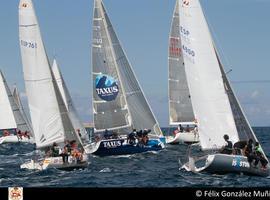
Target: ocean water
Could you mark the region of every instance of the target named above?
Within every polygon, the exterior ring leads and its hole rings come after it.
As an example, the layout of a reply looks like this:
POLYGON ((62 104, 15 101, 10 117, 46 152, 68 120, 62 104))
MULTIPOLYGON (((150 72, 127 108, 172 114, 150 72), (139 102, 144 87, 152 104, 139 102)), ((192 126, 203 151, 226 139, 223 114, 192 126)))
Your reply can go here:
MULTIPOLYGON (((81 187, 86 188, 121 187, 132 188, 149 187, 153 188, 160 187, 164 188, 187 187, 264 187, 270 186, 270 179, 268 178, 247 176, 243 175, 228 174, 224 175, 213 175, 204 173, 200 174, 196 174, 189 172, 179 170, 180 165, 178 160, 185 161, 187 154, 187 146, 183 145, 167 146, 167 148, 159 152, 150 152, 128 156, 101 157, 89 156, 89 165, 87 169, 68 172, 55 169, 39 172, 35 171, 21 170, 19 165, 30 159, 34 154, 34 145, 26 144, 5 144, 0 146, 0 187, 20 186, 25 187, 81 187)), ((253 128, 267 155, 270 156, 270 127, 253 128)), ((169 129, 163 129, 167 133, 169 129)))

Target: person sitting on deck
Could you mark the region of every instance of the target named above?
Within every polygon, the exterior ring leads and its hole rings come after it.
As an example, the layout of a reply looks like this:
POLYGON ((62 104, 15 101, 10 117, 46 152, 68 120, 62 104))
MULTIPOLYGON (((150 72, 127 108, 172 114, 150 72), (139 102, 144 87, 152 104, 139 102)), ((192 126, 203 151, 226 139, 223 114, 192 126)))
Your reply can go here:
POLYGON ((129 134, 127 138, 127 142, 132 145, 134 145, 136 142, 136 133, 137 135, 136 129, 132 129, 134 130, 130 133, 129 134))
POLYGON ((138 141, 138 144, 139 146, 142 145, 143 131, 141 130, 137 132, 136 137, 138 141))
POLYGON ((25 131, 23 134, 23 136, 29 139, 30 139, 30 133, 29 135, 28 131, 25 131))
POLYGON ((75 149, 72 151, 72 155, 76 160, 76 162, 81 162, 83 159, 83 155, 80 151, 79 149, 75 149))
POLYGON ((23 134, 22 134, 21 130, 18 130, 17 132, 17 136, 19 140, 23 140, 22 139, 23 134))
POLYGON ((257 141, 255 144, 255 154, 259 159, 260 163, 261 161, 262 168, 263 170, 267 169, 267 166, 268 162, 266 158, 265 159, 263 151, 259 143, 257 141))
POLYGON ((180 123, 177 130, 179 131, 177 132, 182 132, 180 133, 184 132, 184 129, 180 123))
POLYGON ((190 128, 188 124, 186 127, 185 133, 186 132, 190 132, 190 128))
POLYGON ((225 141, 227 144, 224 146, 223 147, 220 152, 222 154, 232 154, 232 151, 233 145, 231 141, 229 141, 229 137, 226 133, 223 137, 225 141))
POLYGON ((112 135, 112 133, 106 129, 104 132, 103 138, 104 137, 106 139, 111 139, 112 135))
POLYGON ((3 136, 6 137, 6 136, 10 136, 10 135, 9 131, 5 130, 3 132, 3 136))
POLYGON ((51 147, 52 157, 58 157, 59 155, 59 145, 58 147, 57 143, 54 142, 52 148, 51 147))
POLYGON ((68 158, 70 154, 71 156, 71 146, 69 140, 66 140, 65 143, 65 145, 61 154, 61 155, 63 159, 63 163, 68 163, 68 158))
POLYGON ((244 155, 243 151, 246 145, 247 145, 247 141, 240 141, 236 142, 233 146, 233 154, 236 155, 244 155))
POLYGON ((254 151, 253 140, 251 139, 249 139, 247 144, 244 149, 244 156, 246 156, 250 165, 251 168, 252 166, 253 160, 255 160, 254 165, 254 167, 256 167, 259 161, 259 159, 256 155, 254 151))
POLYGON ((143 133, 142 134, 142 141, 143 145, 147 145, 147 144, 149 140, 148 134, 152 131, 148 129, 144 129, 143 133))
POLYGON ((79 149, 77 146, 76 141, 71 141, 71 155, 74 159, 75 157, 76 162, 79 162, 83 160, 83 154, 79 149))
POLYGON ((119 135, 116 133, 118 132, 112 131, 112 135, 111 138, 114 139, 119 139, 119 135))

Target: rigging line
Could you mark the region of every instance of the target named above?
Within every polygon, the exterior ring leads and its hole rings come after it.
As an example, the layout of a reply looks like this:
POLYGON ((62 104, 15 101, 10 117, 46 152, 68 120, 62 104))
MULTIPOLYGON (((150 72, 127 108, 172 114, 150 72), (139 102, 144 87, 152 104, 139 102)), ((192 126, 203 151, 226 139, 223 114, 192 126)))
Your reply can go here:
POLYGON ((231 81, 231 83, 239 84, 250 83, 270 83, 270 80, 241 80, 239 81, 231 81))

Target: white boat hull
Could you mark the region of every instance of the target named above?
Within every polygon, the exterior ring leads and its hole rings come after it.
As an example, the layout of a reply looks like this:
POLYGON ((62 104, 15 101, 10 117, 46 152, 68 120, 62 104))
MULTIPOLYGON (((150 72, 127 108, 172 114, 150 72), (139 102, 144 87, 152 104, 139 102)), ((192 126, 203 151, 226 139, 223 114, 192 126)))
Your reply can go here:
POLYGON ((210 154, 212 155, 208 155, 198 158, 194 158, 190 157, 189 162, 183 165, 182 169, 196 173, 207 172, 213 174, 225 174, 229 173, 244 174, 258 176, 265 176, 263 177, 269 176, 270 172, 269 168, 262 170, 260 166, 256 167, 250 166, 250 164, 245 156, 239 155, 216 154, 215 154, 210 154))
POLYGON ((25 163, 20 166, 21 169, 36 170, 42 171, 43 170, 54 168, 62 170, 71 170, 75 169, 86 168, 88 165, 88 159, 86 154, 83 155, 83 160, 79 162, 77 162, 75 158, 71 156, 69 156, 68 161, 68 163, 63 163, 63 158, 61 157, 53 157, 45 158, 44 160, 36 161, 32 160, 29 162, 25 163))
POLYGON ((30 139, 26 137, 24 137, 20 138, 15 135, 10 135, 12 136, 6 136, 0 137, 0 144, 11 143, 33 143, 31 144, 35 143, 33 138, 31 136, 30 139))
POLYGON ((177 133, 174 137, 172 136, 166 136, 166 142, 167 144, 171 144, 188 143, 194 143, 199 142, 199 137, 198 133, 192 132, 181 132, 177 133))

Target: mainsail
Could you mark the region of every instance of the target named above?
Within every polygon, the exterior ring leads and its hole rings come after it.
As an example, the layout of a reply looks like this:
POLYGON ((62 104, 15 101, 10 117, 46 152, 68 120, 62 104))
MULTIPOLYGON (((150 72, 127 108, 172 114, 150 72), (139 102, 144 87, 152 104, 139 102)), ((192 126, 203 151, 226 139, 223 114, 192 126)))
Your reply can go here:
POLYGON ((71 121, 76 131, 79 130, 80 130, 80 132, 84 141, 88 141, 88 136, 86 131, 84 127, 79 118, 79 116, 75 107, 72 99, 67 87, 57 63, 55 59, 53 62, 52 69, 53 74, 56 81, 57 85, 62 97, 69 115, 71 121))
POLYGON ((169 40, 169 105, 170 125, 174 125, 186 123, 193 123, 195 119, 191 102, 190 95, 186 75, 185 65, 183 56, 181 48, 180 28, 179 9, 179 1, 176 1, 174 12, 169 40))
POLYGON ((54 142, 62 144, 66 140, 75 140, 79 143, 80 141, 71 123, 65 105, 58 88, 55 79, 53 78, 51 69, 42 39, 38 23, 32 1, 30 0, 20 0, 19 9, 19 26, 20 44, 26 90, 29 106, 31 119, 35 136, 37 148, 43 148, 52 145, 54 142))
POLYGON ((196 119, 198 123, 198 130, 200 134, 200 144, 203 150, 220 148, 224 143, 223 135, 227 134, 233 142, 239 141, 239 138, 230 104, 229 98, 225 90, 221 72, 215 50, 212 43, 211 35, 200 4, 198 0, 182 0, 179 7, 180 19, 180 27, 182 46, 187 74, 188 84, 190 89, 191 99, 196 119))
POLYGON ((94 87, 93 91, 94 123, 97 130, 111 129, 120 130, 126 128, 129 132, 131 128, 141 129, 152 129, 153 133, 160 136, 162 134, 159 126, 147 102, 139 84, 119 41, 111 23, 101 0, 95 0, 94 9, 93 32, 92 57, 92 67, 94 87))

